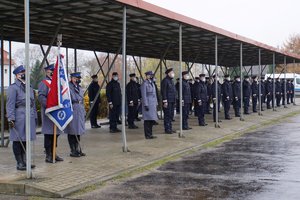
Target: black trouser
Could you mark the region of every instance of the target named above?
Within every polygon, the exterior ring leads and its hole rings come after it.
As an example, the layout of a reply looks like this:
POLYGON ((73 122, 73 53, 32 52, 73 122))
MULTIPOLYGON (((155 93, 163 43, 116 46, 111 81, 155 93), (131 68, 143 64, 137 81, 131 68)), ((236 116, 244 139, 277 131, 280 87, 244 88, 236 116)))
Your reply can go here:
POLYGON ((180 104, 179 103, 179 99, 176 99, 176 113, 180 113, 180 109, 179 108, 180 104))
POLYGON ((188 124, 188 119, 190 104, 188 103, 184 103, 183 107, 182 108, 183 113, 182 114, 182 121, 183 119, 182 123, 183 121, 182 125, 183 123, 183 128, 187 128, 189 127, 188 124))
MULTIPOLYGON (((51 148, 49 149, 53 149, 54 135, 50 134, 44 134, 44 148, 46 149, 51 148)), ((56 135, 56 146, 57 148, 57 143, 58 139, 57 141, 59 135, 56 135)))
POLYGON ((194 116, 198 116, 198 108, 199 106, 197 101, 195 99, 194 102, 194 116))
POLYGON ((244 105, 244 113, 247 114, 249 113, 250 99, 250 97, 245 97, 243 98, 244 102, 243 101, 244 105))
POLYGON ((271 108, 270 104, 272 100, 272 107, 274 107, 273 96, 274 95, 267 95, 267 108, 269 109, 271 108))
POLYGON ((286 99, 284 94, 282 94, 282 105, 285 105, 285 99, 286 99))
POLYGON ((133 126, 134 124, 134 119, 136 118, 137 114, 137 106, 138 106, 137 104, 133 104, 133 106, 128 106, 128 114, 127 118, 128 124, 129 126, 133 126))
POLYGON ((281 95, 282 94, 276 94, 276 106, 279 107, 280 107, 281 95))
POLYGON ((202 105, 200 105, 196 108, 198 108, 198 113, 197 111, 198 117, 198 121, 199 125, 204 125, 205 123, 205 117, 204 119, 206 107, 206 102, 202 102, 202 105))
POLYGON ((261 98, 261 108, 263 111, 263 104, 265 103, 266 99, 265 95, 262 95, 261 98))
POLYGON ((208 97, 208 102, 206 103, 205 112, 207 114, 211 113, 210 112, 210 102, 209 104, 210 100, 208 97))
POLYGON ((291 103, 294 103, 294 95, 293 91, 290 95, 291 101, 291 103))
POLYGON ((144 130, 145 138, 149 138, 152 136, 152 132, 153 122, 155 121, 151 120, 144 120, 144 130))
POLYGON ((99 125, 97 123, 97 117, 99 104, 98 103, 95 103, 94 107, 93 105, 93 108, 90 113, 90 122, 91 126, 95 126, 99 125))
POLYGON ((241 103, 239 98, 238 100, 234 100, 233 105, 234 110, 236 118, 237 117, 241 116, 240 115, 240 108, 241 104, 240 106, 241 103))
POLYGON ((287 104, 291 103, 290 102, 291 96, 288 92, 287 97, 287 104))
POLYGON ((13 141, 13 146, 12 144, 13 151, 15 158, 18 163, 20 162, 24 162, 24 164, 26 159, 25 158, 26 143, 25 141, 21 142, 17 141, 13 141), (25 149, 23 149, 24 146, 25 149), (22 146, 23 143, 23 147, 22 146))
POLYGON ((253 112, 257 112, 257 107, 258 97, 256 96, 252 96, 252 104, 253 112))
POLYGON ((117 122, 119 119, 120 110, 121 106, 119 105, 113 105, 113 108, 110 108, 109 113, 109 118, 110 130, 116 130, 117 128, 117 122))
POLYGON ((229 112, 231 104, 231 101, 229 100, 224 100, 223 104, 224 102, 224 111, 225 117, 226 119, 230 118, 229 112))
POLYGON ((168 104, 167 108, 163 107, 164 117, 164 128, 166 132, 171 131, 172 131, 172 120, 174 116, 174 103, 168 103, 168 104))

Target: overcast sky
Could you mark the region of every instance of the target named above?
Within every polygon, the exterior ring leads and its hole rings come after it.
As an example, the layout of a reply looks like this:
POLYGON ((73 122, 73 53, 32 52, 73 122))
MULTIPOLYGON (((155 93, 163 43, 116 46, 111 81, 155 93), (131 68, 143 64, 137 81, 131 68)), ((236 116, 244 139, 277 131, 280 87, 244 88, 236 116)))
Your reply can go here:
POLYGON ((275 47, 282 46, 283 42, 287 40, 291 34, 300 34, 300 0, 145 0, 148 2, 159 6, 179 13, 224 29, 275 47))

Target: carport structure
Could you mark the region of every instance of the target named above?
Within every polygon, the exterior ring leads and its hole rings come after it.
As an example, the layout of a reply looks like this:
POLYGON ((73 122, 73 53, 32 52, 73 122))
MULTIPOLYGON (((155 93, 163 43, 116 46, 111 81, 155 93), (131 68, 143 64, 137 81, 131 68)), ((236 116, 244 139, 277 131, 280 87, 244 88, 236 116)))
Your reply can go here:
MULTIPOLYGON (((100 70, 104 77, 102 87, 106 81, 117 55, 122 54, 122 106, 122 121, 123 151, 128 151, 126 142, 125 123, 125 102, 126 56, 132 56, 142 77, 140 67, 134 56, 161 59, 155 71, 156 73, 160 68, 160 77, 162 77, 162 68, 165 60, 171 60, 180 61, 178 67, 180 72, 179 77, 181 77, 183 63, 187 63, 189 72, 195 63, 207 64, 216 66, 213 74, 219 74, 220 67, 240 67, 241 76, 244 66, 259 66, 261 72, 261 65, 273 64, 273 74, 275 64, 299 63, 300 56, 285 52, 269 46, 230 32, 139 0, 33 0, 24 2, 16 0, 2 0, 0 4, 0 14, 1 46, 4 40, 22 42, 26 44, 26 50, 28 54, 29 40, 31 44, 49 45, 42 64, 46 62, 51 46, 55 45, 57 34, 63 34, 63 47, 76 49, 88 50, 96 52, 103 52, 116 54, 114 60, 108 64, 109 68, 106 74, 103 73, 103 64, 99 63, 100 70)), ((4 103, 2 94, 1 119, 2 147, 4 144, 4 103)), ((180 115, 180 127, 179 136, 183 137, 182 126, 182 115, 180 115)), ((216 113, 217 118, 215 126, 219 128, 218 119, 218 113, 216 113)), ((77 71, 76 56, 75 52, 75 71, 77 71)), ((180 113, 182 113, 182 104, 180 100, 180 113)), ((3 85, 3 68, 1 68, 2 80, 3 85)), ((182 84, 180 81, 180 91, 182 91, 182 84)), ((25 75, 29 77, 28 69, 25 75)), ((4 93, 3 86, 0 92, 4 93)), ((217 81, 214 85, 217 89, 217 81)), ((27 108, 29 112, 29 102, 27 108)), ((30 144, 28 140, 29 149, 30 144)))

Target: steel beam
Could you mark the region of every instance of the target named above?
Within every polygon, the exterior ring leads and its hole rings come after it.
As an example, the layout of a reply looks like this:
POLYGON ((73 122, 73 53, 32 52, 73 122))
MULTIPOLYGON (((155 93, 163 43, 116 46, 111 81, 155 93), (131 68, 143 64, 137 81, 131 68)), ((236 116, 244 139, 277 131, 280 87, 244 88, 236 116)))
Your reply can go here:
POLYGON ((272 101, 273 99, 272 107, 273 105, 273 111, 276 111, 275 106, 275 63, 276 65, 275 60, 275 51, 273 54, 273 63, 272 67, 273 79, 273 84, 272 82, 273 86, 273 96, 272 101))
POLYGON ((179 137, 182 138, 183 136, 183 126, 182 128, 183 122, 182 110, 183 111, 182 105, 183 107, 182 100, 182 68, 182 24, 179 24, 179 82, 179 102, 180 116, 180 120, 179 125, 180 123, 180 128, 179 137))
POLYGON ((42 45, 40 43, 40 46, 43 56, 46 57, 46 63, 48 67, 49 65, 49 63, 44 50, 42 45))
MULTIPOLYGON (((132 56, 136 67, 137 68, 139 73, 142 80, 143 82, 144 80, 144 79, 142 75, 142 73, 135 58, 136 57, 132 56)), ((141 63, 140 61, 140 65, 141 67, 141 63)))
POLYGON ((5 118, 4 105, 4 39, 3 26, 1 26, 1 59, 1 147, 4 147, 4 122, 5 118))
POLYGON ((240 46, 240 88, 241 86, 240 90, 241 94, 240 111, 240 121, 244 121, 243 114, 243 99, 244 101, 243 96, 243 76, 242 72, 243 66, 243 44, 241 41, 240 46))
POLYGON ((261 49, 259 49, 258 57, 259 69, 258 84, 259 82, 259 100, 258 98, 259 104, 259 111, 258 115, 262 116, 262 99, 261 101, 262 94, 261 90, 262 82, 261 80, 262 74, 261 57, 261 49))
POLYGON ((295 96, 296 98, 295 87, 296 83, 295 76, 296 71, 295 70, 295 59, 293 59, 293 63, 294 73, 293 77, 294 79, 294 84, 293 82, 294 86, 294 88, 293 95, 294 93, 293 98, 293 105, 297 105, 296 104, 295 98, 296 100, 295 96))
POLYGON ((286 66, 287 68, 286 61, 286 56, 284 56, 284 97, 285 101, 284 108, 287 108, 287 95, 286 86, 287 82, 286 77, 286 66))
MULTIPOLYGON (((219 121, 219 112, 218 114, 219 107, 218 109, 219 105, 218 103, 219 101, 218 92, 219 94, 218 87, 218 79, 217 81, 218 73, 218 37, 216 34, 215 39, 215 62, 216 76, 214 84, 215 82, 215 95, 216 99, 215 108, 216 106, 215 113, 216 117, 215 128, 220 128, 219 121)), ((209 66, 209 74, 210 72, 210 64, 209 66)), ((211 74, 208 75, 211 76, 211 74)))
POLYGON ((12 49, 11 40, 9 40, 9 73, 8 71, 9 77, 9 85, 11 85, 12 81, 12 77, 11 79, 12 75, 12 49))
POLYGON ((66 48, 66 65, 67 77, 70 77, 68 76, 69 74, 69 59, 68 52, 68 48, 66 48))
POLYGON ((74 52, 74 72, 77 72, 78 68, 77 70, 77 50, 75 47, 74 52))

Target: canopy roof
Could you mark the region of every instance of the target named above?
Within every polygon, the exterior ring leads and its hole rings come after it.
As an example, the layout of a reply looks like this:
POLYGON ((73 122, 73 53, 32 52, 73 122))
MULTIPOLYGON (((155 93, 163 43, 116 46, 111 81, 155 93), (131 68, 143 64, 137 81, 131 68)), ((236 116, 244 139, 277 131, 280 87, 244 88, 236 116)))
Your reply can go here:
MULTIPOLYGON (((162 58, 165 54, 165 59, 174 60, 179 60, 179 24, 182 24, 182 29, 183 61, 188 62, 193 62, 205 64, 215 64, 215 36, 218 35, 218 53, 219 65, 229 67, 239 66, 240 60, 240 44, 243 43, 243 65, 258 65, 258 53, 261 48, 262 64, 273 64, 273 53, 276 52, 276 64, 283 63, 286 55, 287 63, 300 62, 300 56, 286 52, 282 52, 277 49, 272 47, 193 19, 167 10, 140 0, 30 0, 30 43, 49 45, 61 20, 62 20, 59 32, 63 34, 63 46, 65 47, 105 52, 116 53, 122 43, 123 6, 127 5, 127 54, 138 56, 156 58, 162 58)), ((0 5, 0 24, 3 28, 3 35, 5 40, 24 42, 24 6, 23 1, 17 0, 1 0, 0 5)))

